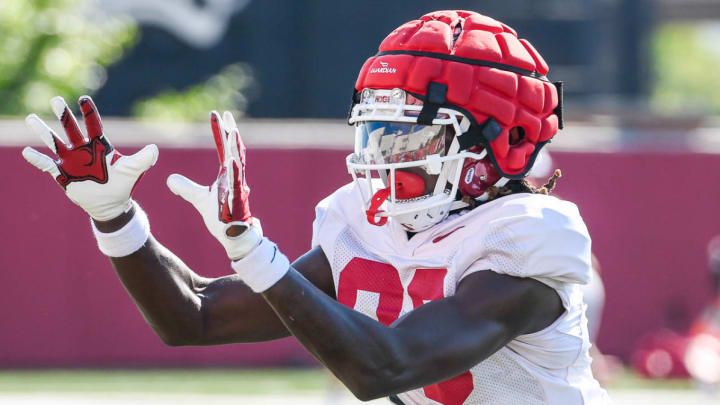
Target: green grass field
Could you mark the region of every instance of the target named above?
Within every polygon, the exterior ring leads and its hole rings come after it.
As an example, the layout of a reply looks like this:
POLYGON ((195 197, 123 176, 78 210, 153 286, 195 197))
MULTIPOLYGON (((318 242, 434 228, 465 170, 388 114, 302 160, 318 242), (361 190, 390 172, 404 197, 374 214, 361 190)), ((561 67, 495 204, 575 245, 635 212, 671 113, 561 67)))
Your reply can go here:
MULTIPOLYGON (((359 404, 345 389, 338 385, 325 371, 317 369, 181 369, 173 370, 162 369, 158 370, 0 370, 0 404, 26 405, 47 404, 198 404, 248 404, 271 405, 288 403, 299 404, 359 404)), ((653 381, 643 379, 629 372, 625 372, 614 381, 609 390, 616 404, 668 404, 707 405, 720 403, 718 392, 710 393, 696 390, 691 382, 685 380, 653 381)), ((384 400, 377 400, 374 404, 390 404, 384 400)))
POLYGON ((322 391, 328 383, 324 370, 255 370, 213 369, 189 370, 185 369, 171 370, 53 370, 31 371, 0 371, 0 392, 31 392, 35 391, 56 392, 135 392, 174 393, 180 392, 210 394, 262 394, 270 392, 313 392, 322 391))

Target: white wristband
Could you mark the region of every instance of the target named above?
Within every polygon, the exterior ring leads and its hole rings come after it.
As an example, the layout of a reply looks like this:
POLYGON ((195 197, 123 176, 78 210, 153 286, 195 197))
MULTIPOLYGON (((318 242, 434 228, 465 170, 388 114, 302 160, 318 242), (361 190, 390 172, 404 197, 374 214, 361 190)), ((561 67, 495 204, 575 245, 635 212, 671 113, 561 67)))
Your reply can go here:
POLYGON ((135 212, 132 219, 120 229, 116 231, 108 233, 100 232, 95 225, 91 218, 91 223, 94 235, 97 241, 100 251, 104 254, 110 257, 122 257, 130 255, 141 248, 147 240, 150 234, 150 227, 147 215, 138 204, 133 201, 135 212))
POLYGON ((260 244, 256 247, 243 258, 236 261, 232 261, 231 266, 241 278, 254 292, 259 293, 268 289, 276 283, 288 272, 290 265, 289 261, 285 255, 278 250, 277 245, 266 238, 263 238, 260 244))

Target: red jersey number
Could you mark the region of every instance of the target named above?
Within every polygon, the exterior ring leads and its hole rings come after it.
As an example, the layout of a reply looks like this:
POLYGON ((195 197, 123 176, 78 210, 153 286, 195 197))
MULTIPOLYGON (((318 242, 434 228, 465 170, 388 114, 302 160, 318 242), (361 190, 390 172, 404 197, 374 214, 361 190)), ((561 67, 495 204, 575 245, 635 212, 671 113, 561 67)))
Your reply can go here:
MULTIPOLYGON (((378 294, 378 304, 376 314, 378 321, 388 326, 397 320, 402 309, 404 290, 398 271, 392 266, 388 264, 360 258, 353 258, 342 271, 338 283, 338 301, 351 308, 355 308, 359 290, 378 294)), ((444 298, 444 280, 447 274, 447 269, 426 269, 416 269, 407 291, 413 303, 413 308, 417 308, 427 302, 444 298)), ((444 405, 462 405, 474 388, 471 373, 466 372, 452 379, 422 388, 427 397, 444 405)))

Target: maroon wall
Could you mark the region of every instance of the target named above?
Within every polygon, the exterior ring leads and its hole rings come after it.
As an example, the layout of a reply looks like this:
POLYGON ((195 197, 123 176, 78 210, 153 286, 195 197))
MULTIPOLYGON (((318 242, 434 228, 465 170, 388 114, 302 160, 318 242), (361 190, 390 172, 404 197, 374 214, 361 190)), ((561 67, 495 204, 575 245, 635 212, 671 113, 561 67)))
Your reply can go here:
MULTIPOLYGON (((6 176, 2 193, 0 262, 4 290, 0 297, 0 311, 3 327, 0 336, 0 367, 92 365, 100 366, 278 364, 309 362, 309 357, 292 339, 255 345, 237 345, 208 348, 167 348, 150 330, 123 289, 108 262, 95 247, 86 215, 70 203, 47 175, 42 175, 22 160, 19 148, 0 148, 0 164, 6 176)), ((618 153, 614 154, 554 153, 556 165, 564 170, 558 189, 563 197, 577 202, 594 238, 594 249, 603 266, 608 299, 599 343, 606 351, 626 356, 642 333, 664 326, 683 328, 708 298, 705 245, 720 229, 720 190, 707 175, 720 172, 720 155, 618 153)), ((262 220, 265 231, 293 259, 309 248, 314 203, 349 179, 344 166, 345 151, 254 149, 249 151, 249 181, 252 187, 252 211, 262 220)), ((171 194, 163 184, 168 174, 178 171, 197 181, 208 183, 216 173, 215 150, 162 148, 159 162, 145 177, 135 196, 150 216, 154 235, 201 275, 216 276, 232 272, 222 250, 204 228, 200 218, 188 204, 171 194)))

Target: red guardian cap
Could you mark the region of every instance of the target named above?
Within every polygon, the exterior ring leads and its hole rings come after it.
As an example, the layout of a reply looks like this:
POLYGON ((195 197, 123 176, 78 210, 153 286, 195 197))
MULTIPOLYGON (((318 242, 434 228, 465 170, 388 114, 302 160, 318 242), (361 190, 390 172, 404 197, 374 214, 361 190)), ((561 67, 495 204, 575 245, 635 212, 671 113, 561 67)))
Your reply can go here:
POLYGON ((353 103, 358 103, 359 94, 364 88, 381 89, 402 89, 423 101, 423 110, 418 118, 418 123, 424 123, 441 107, 453 109, 461 113, 471 121, 470 129, 458 137, 462 151, 480 144, 486 149, 494 167, 501 176, 515 179, 524 177, 532 166, 539 150, 562 128, 562 83, 551 83, 546 76, 549 70, 547 63, 527 40, 519 38, 512 28, 492 18, 470 11, 436 11, 402 25, 390 33, 380 45, 379 52, 365 62, 356 81, 353 103))

